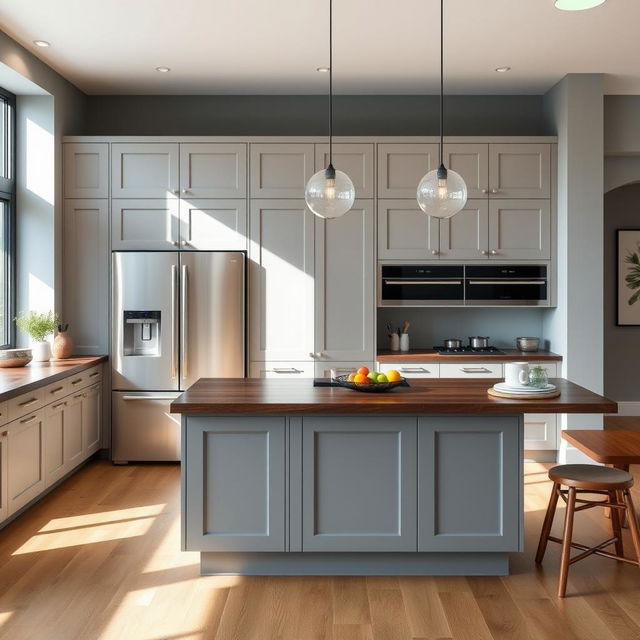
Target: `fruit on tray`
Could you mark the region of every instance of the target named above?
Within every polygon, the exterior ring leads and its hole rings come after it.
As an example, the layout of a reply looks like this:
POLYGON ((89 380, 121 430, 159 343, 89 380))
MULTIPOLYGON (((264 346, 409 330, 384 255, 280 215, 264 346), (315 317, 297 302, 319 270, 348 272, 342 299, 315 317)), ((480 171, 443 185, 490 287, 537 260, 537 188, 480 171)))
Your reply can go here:
POLYGON ((371 371, 366 367, 362 366, 348 376, 347 381, 362 385, 377 384, 402 381, 402 378, 397 370, 391 370, 386 373, 387 374, 375 371, 371 371))

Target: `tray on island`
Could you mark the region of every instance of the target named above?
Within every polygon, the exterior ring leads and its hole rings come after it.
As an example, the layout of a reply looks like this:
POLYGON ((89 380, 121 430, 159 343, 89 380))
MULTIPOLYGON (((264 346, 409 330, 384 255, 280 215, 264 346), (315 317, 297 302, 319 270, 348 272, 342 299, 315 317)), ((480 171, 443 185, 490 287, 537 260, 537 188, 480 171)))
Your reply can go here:
POLYGON ((338 386, 339 386, 362 392, 372 392, 376 393, 388 391, 394 388, 402 386, 407 387, 411 386, 405 378, 395 382, 375 383, 369 383, 367 384, 351 382, 348 381, 348 375, 339 375, 331 380, 338 386))

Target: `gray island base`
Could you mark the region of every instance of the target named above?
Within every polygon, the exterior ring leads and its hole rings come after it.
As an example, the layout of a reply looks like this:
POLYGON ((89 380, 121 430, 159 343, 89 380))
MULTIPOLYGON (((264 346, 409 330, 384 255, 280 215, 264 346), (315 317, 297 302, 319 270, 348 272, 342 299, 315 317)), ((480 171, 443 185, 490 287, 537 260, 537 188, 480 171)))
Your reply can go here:
POLYGON ((200 552, 202 574, 339 575, 507 575, 509 553, 523 551, 523 419, 525 413, 614 413, 617 404, 563 379, 552 380, 561 391, 559 398, 531 400, 491 398, 486 389, 494 381, 416 380, 389 393, 359 393, 340 388, 314 387, 306 380, 201 379, 171 404, 171 411, 182 415, 182 549, 200 552))

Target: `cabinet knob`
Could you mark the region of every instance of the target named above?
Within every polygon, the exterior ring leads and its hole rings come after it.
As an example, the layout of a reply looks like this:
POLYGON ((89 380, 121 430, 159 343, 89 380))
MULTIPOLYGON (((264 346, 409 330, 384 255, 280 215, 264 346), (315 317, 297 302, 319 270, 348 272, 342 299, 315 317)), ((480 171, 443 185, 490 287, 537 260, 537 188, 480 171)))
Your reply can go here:
POLYGON ((500 193, 500 190, 498 189, 492 188, 494 189, 491 189, 490 193, 492 194, 496 194, 500 193))
POLYGON ((184 239, 181 243, 182 246, 187 246, 189 243, 185 240, 184 239))
POLYGON ((174 240, 175 241, 171 241, 171 244, 174 246, 178 246, 179 244, 179 242, 174 240))
POLYGON ((176 189, 172 190, 172 192, 174 195, 178 195, 180 194, 180 190, 179 189, 176 189))
POLYGON ((486 256, 486 254, 487 256, 489 252, 486 250, 481 250, 481 254, 486 256))
POLYGON ((191 193, 191 191, 190 190, 185 188, 186 189, 182 189, 181 193, 184 195, 191 193))
POLYGON ((438 255, 439 253, 439 251, 434 249, 434 250, 431 251, 432 255, 438 255))
POLYGON ((491 250, 489 251, 490 255, 498 255, 498 252, 495 250, 491 250))
POLYGON ((9 434, 10 433, 7 430, 3 431, 0 435, 3 437, 7 437, 9 434))
POLYGON ((313 359, 314 357, 315 359, 315 355, 317 355, 311 352, 309 352, 308 356, 313 359))
POLYGON ((488 194, 489 193, 489 189, 485 188, 484 188, 480 191, 484 194, 488 194))

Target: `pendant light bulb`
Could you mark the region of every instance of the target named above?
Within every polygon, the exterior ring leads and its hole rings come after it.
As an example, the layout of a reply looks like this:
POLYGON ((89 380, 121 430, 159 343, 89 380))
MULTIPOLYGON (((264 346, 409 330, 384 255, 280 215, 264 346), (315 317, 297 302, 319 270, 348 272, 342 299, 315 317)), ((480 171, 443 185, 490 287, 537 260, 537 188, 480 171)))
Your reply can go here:
POLYGON ((417 199, 420 209, 428 215, 439 218, 450 218, 464 208, 467 200, 467 188, 463 179, 456 171, 446 169, 442 163, 438 169, 428 172, 419 183, 417 191, 417 199))

